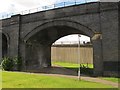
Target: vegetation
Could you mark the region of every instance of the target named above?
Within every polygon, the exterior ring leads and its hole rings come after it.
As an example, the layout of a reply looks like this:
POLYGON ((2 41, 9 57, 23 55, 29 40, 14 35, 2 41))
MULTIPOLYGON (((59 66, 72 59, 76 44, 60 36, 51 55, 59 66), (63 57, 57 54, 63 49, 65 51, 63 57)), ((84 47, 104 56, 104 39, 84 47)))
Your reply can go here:
POLYGON ((101 79, 102 79, 114 82, 118 83, 119 82, 120 84, 120 78, 114 77, 101 77, 101 79))
MULTIPOLYGON (((74 70, 78 70, 79 65, 77 64, 70 63, 62 62, 53 62, 53 65, 57 65, 70 69, 74 70)), ((81 73, 89 75, 93 74, 92 73, 93 65, 91 64, 86 65, 88 64, 82 64, 80 65, 81 67, 81 73), (84 67, 85 67, 85 68, 84 69, 84 67)), ((102 79, 114 82, 118 83, 120 80, 120 78, 114 77, 99 77, 102 79)))
POLYGON ((37 74, 28 73, 12 72, 4 72, 2 73, 3 77, 2 86, 4 88, 113 88, 112 86, 106 85, 100 83, 96 83, 84 81, 83 80, 79 81, 76 79, 64 77, 52 76, 37 74))
POLYGON ((14 63, 12 59, 13 58, 5 57, 2 59, 2 63, 1 63, 3 71, 4 70, 9 71, 13 70, 14 63))
POLYGON ((56 65, 58 65, 63 67, 76 68, 77 67, 78 69, 79 66, 89 68, 93 68, 93 64, 79 64, 81 65, 72 63, 62 62, 54 62, 51 64, 56 65))
POLYGON ((6 57, 2 58, 2 64, 1 62, 2 69, 6 71, 19 70, 21 69, 22 61, 19 57, 9 58, 11 57, 6 57))
POLYGON ((22 62, 21 58, 19 57, 14 57, 13 59, 15 67, 16 67, 16 70, 20 71, 21 70, 22 62))
POLYGON ((0 69, 1 71, 2 67, 0 64, 0 69))
POLYGON ((91 76, 93 75, 93 64, 79 64, 81 65, 77 64, 70 63, 62 62, 53 62, 53 65, 56 65, 64 67, 68 69, 75 70, 73 71, 78 71, 79 66, 80 68, 81 74, 83 74, 91 76))
POLYGON ((0 90, 2 86, 2 72, 0 68, 0 90))

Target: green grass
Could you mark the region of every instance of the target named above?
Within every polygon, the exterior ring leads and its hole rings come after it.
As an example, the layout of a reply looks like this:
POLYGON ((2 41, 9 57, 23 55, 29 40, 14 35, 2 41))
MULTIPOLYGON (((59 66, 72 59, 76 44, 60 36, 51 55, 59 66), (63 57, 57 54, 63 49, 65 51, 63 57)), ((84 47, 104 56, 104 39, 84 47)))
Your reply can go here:
POLYGON ((114 77, 101 77, 101 79, 108 80, 109 81, 116 82, 116 83, 120 82, 120 78, 114 77))
POLYGON ((2 70, 0 68, 0 90, 2 86, 2 70))
MULTIPOLYGON (((71 68, 69 69, 74 68, 78 67, 77 68, 80 66, 77 64, 70 63, 62 62, 53 62, 53 65, 57 65, 67 68, 71 68)), ((118 83, 119 80, 120 82, 120 78, 110 77, 99 77, 102 79, 114 82, 118 83)), ((92 68, 91 69, 93 68, 93 64, 89 64, 88 63, 88 68, 92 68)), ((86 68, 87 65, 85 64, 81 64, 83 65, 82 66, 84 65, 86 68)), ((85 71, 84 70, 84 72, 85 72, 85 71)))
POLYGON ((3 75, 2 79, 3 77, 2 86, 4 88, 113 88, 112 86, 106 85, 99 83, 90 82, 84 81, 83 80, 79 81, 77 79, 69 78, 54 76, 43 75, 37 74, 24 73, 20 72, 3 72, 2 75, 3 75))
MULTIPOLYGON (((74 68, 79 67, 79 64, 70 63, 64 62, 52 62, 53 65, 58 65, 63 67, 74 68)), ((88 64, 88 68, 93 68, 93 64, 88 64)), ((83 66, 87 67, 87 64, 81 64, 81 66, 85 65, 83 66)))
POLYGON ((90 76, 94 75, 93 74, 93 64, 87 64, 89 65, 85 64, 80 64, 82 65, 72 63, 60 62, 54 62, 51 64, 56 65, 69 69, 76 71, 78 71, 78 68, 81 67, 80 69, 81 73, 82 74, 90 76))

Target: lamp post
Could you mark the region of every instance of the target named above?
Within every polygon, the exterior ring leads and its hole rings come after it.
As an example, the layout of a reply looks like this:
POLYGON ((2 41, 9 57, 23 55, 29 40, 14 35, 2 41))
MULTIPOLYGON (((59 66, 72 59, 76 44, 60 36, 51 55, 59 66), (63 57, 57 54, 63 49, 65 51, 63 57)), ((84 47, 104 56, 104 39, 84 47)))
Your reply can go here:
POLYGON ((81 75, 80 70, 80 39, 81 35, 79 33, 78 36, 78 62, 79 66, 78 73, 78 80, 82 79, 79 77, 81 76, 80 73, 81 75))
POLYGON ((76 4, 76 0, 75 1, 75 6, 76 4))

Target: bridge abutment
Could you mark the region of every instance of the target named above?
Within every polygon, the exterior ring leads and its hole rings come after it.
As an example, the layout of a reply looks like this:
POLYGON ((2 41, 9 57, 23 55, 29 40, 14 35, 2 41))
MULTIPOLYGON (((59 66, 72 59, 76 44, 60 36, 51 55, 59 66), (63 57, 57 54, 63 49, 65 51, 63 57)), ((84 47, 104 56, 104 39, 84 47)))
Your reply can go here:
POLYGON ((20 27, 21 23, 20 20, 21 22, 21 15, 14 15, 16 16, 12 16, 10 21, 10 25, 8 29, 9 34, 7 35, 9 35, 7 39, 8 45, 8 53, 9 51, 8 56, 13 57, 18 57, 19 56, 19 52, 20 38, 20 31, 21 25, 20 27))
POLYGON ((102 35, 102 50, 103 60, 102 58, 103 64, 103 75, 106 76, 119 76, 119 72, 120 72, 118 69, 120 65, 120 62, 118 56, 119 58, 119 51, 118 53, 119 47, 119 32, 118 34, 119 30, 119 18, 118 20, 119 16, 119 9, 118 11, 119 5, 118 6, 119 2, 114 2, 116 3, 101 3, 100 6, 100 20, 101 18, 100 23, 100 27, 102 35), (107 9, 110 11, 105 11, 108 10, 104 8, 107 7, 111 8, 111 10, 107 9), (118 8, 116 9, 113 8, 118 8))
POLYGON ((37 70, 43 67, 47 67, 51 66, 51 46, 48 45, 49 40, 56 39, 57 39, 67 34, 77 33, 90 36, 92 39, 94 51, 94 74, 96 75, 119 76, 119 70, 118 70, 120 62, 119 60, 120 58, 119 49, 119 42, 120 40, 118 39, 119 35, 118 35, 120 30, 118 29, 120 28, 119 21, 120 23, 119 16, 120 12, 119 11, 120 8, 117 2, 113 3, 88 3, 84 5, 71 6, 69 7, 57 9, 34 13, 35 14, 21 15, 16 15, 4 20, 2 20, 2 31, 8 34, 9 38, 9 46, 8 50, 9 54, 8 56, 12 57, 21 56, 23 60, 23 70, 37 70), (30 43, 24 42, 24 39, 27 38, 26 41, 32 37, 33 36, 35 36, 31 39, 40 41, 38 42, 34 42, 30 43), (46 15, 51 15, 50 17, 46 17, 46 15), (95 33, 96 35, 96 36, 92 38, 92 37, 95 33), (50 37, 55 36, 55 39, 50 37), (50 33, 49 33, 45 31, 49 31, 50 33), (53 31, 51 32, 51 28, 53 31), (98 33, 96 34, 96 32, 100 32, 98 33), (73 32, 76 31, 77 29, 77 32, 73 32))
POLYGON ((102 35, 100 33, 96 33, 92 38, 93 48, 93 60, 94 70, 94 74, 95 76, 99 76, 103 75, 103 61, 102 48, 102 35))
POLYGON ((35 44, 35 43, 30 44, 32 45, 28 44, 30 45, 26 45, 26 52, 25 50, 26 54, 25 61, 26 70, 34 71, 38 70, 38 71, 42 68, 50 67, 51 65, 51 47, 47 46, 48 45, 43 45, 39 43, 35 44))

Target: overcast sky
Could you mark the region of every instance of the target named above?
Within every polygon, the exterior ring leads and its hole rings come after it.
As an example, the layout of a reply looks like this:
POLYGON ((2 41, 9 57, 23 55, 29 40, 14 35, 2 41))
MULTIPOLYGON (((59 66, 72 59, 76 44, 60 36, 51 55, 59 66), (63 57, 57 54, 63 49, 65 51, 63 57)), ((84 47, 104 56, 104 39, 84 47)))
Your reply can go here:
MULTIPOLYGON (((34 8, 45 6, 54 4, 62 2, 66 2, 70 1, 68 2, 76 1, 74 0, 1 0, 0 5, 0 16, 4 15, 2 14, 7 14, 11 13, 18 12, 31 9, 34 8)), ((78 41, 78 36, 76 35, 71 35, 64 38, 62 38, 58 41, 78 41)), ((81 39, 83 41, 89 41, 90 39, 88 37, 82 36, 81 39)), ((78 2, 85 2, 85 0, 76 0, 78 2)), ((90 1, 92 0, 88 0, 90 1)))
MULTIPOLYGON (((74 0, 1 0, 0 3, 0 13, 3 12, 1 13, 6 12, 4 13, 8 12, 6 13, 17 11, 15 12, 20 11, 30 9, 42 6, 47 5, 49 5, 61 2, 66 2, 71 1, 69 2, 76 1, 74 0)), ((102 2, 106 2, 104 1, 108 2, 113 1, 111 2, 116 2, 120 1, 120 0, 99 0, 102 2)), ((100 1, 98 0, 76 0, 78 2, 83 2, 88 1, 86 2, 95 1, 100 1)))
MULTIPOLYGON (((12 12, 16 11, 16 12, 30 9, 39 7, 47 5, 51 5, 57 3, 63 2, 67 2, 70 1, 68 2, 76 1, 74 0, 1 0, 0 5, 0 12, 9 12, 7 13, 12 12)), ((78 2, 82 2, 86 0, 84 0, 76 0, 78 2)))

